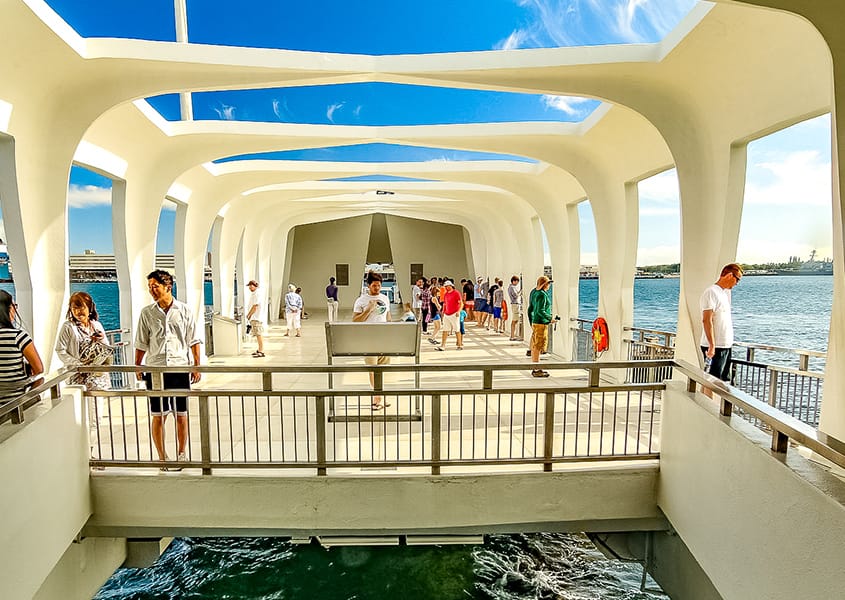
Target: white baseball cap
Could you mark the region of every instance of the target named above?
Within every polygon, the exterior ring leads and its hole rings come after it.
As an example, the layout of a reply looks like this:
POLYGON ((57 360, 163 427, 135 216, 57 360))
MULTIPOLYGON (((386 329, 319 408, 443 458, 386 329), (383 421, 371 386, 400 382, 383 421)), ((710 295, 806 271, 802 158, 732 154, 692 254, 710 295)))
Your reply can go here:
POLYGON ((452 281, 448 280, 446 282, 445 280, 444 286, 449 286, 454 287, 454 285, 452 281))

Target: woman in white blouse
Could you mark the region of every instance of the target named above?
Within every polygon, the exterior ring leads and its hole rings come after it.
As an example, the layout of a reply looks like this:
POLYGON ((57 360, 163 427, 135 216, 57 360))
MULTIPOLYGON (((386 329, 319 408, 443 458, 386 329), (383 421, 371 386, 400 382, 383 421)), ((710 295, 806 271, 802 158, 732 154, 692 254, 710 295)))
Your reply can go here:
MULTIPOLYGON (((98 319, 95 303, 90 295, 84 292, 77 292, 71 295, 65 321, 60 330, 56 344, 56 352, 63 364, 68 367, 79 366, 87 363, 82 353, 84 346, 93 342, 105 342, 105 331, 98 319)), ((75 384, 84 385, 87 390, 104 389, 109 388, 109 378, 107 373, 87 374, 75 374, 68 382, 75 384)))

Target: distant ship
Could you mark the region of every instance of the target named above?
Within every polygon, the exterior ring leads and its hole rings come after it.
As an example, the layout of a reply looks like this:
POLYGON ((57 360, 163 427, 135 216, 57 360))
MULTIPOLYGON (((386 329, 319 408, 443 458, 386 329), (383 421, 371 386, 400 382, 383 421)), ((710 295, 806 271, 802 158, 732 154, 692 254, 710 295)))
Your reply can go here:
POLYGON ((776 275, 822 275, 833 276, 833 262, 829 258, 821 261, 815 260, 816 250, 813 250, 808 260, 803 262, 797 257, 791 257, 787 267, 783 269, 778 269, 773 272, 776 275))

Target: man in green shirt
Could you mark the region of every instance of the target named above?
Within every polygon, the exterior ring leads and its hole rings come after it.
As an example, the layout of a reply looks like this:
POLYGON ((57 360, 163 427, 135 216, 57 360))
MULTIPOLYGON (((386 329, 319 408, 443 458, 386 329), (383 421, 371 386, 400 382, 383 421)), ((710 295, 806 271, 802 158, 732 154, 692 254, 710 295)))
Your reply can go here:
MULTIPOLYGON (((532 363, 539 363, 540 355, 546 349, 548 340, 548 326, 552 319, 552 300, 549 292, 550 282, 548 277, 543 275, 538 278, 536 287, 530 292, 527 314, 532 327, 532 335, 530 348, 532 363)), ((549 373, 541 369, 532 369, 532 377, 549 377, 549 373)))

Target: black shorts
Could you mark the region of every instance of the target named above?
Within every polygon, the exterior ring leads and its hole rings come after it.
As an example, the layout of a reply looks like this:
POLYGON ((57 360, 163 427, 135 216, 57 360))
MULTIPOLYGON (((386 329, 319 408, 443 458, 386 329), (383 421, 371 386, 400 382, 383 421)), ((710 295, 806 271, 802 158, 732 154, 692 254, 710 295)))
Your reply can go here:
MULTIPOLYGON (((162 415, 170 412, 174 412, 178 415, 187 415, 187 396, 166 396, 162 397, 154 396, 150 396, 149 400, 150 412, 154 415, 162 415)), ((190 373, 163 373, 163 389, 190 389, 190 373)), ((151 373, 144 373, 143 377, 148 390, 152 390, 152 378, 151 373)))
MULTIPOLYGON (((729 382, 731 378, 731 348, 720 348, 718 347, 714 349, 714 353, 708 373, 724 381, 729 382)), ((701 348, 704 358, 706 358, 707 347, 702 346, 701 348)))
POLYGON ((486 299, 481 298, 477 298, 474 302, 474 310, 480 312, 486 312, 487 304, 486 299))

